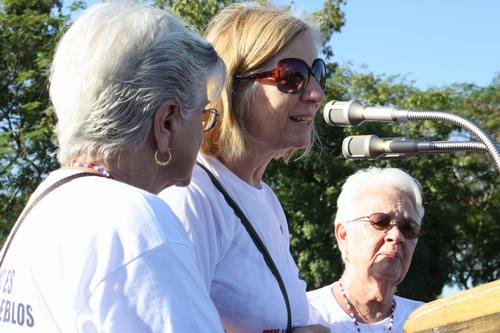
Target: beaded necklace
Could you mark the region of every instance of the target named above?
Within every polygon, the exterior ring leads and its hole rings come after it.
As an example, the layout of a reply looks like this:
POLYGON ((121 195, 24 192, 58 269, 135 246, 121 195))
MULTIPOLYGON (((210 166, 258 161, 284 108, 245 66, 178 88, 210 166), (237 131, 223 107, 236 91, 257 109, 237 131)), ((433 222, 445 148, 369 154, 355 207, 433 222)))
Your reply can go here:
POLYGON ((67 164, 67 166, 72 167, 80 167, 94 170, 106 177, 111 179, 113 178, 107 169, 103 168, 105 167, 97 166, 92 163, 78 162, 74 162, 76 163, 71 163, 67 164))
MULTIPOLYGON (((357 331, 357 332, 361 332, 358 321, 356 319, 354 315, 354 313, 349 302, 344 289, 341 282, 339 281, 340 290, 341 292, 349 314, 357 331)), ((395 302, 393 300, 391 308, 390 321, 387 327, 386 328, 387 331, 391 332, 393 327, 394 319, 395 302)))

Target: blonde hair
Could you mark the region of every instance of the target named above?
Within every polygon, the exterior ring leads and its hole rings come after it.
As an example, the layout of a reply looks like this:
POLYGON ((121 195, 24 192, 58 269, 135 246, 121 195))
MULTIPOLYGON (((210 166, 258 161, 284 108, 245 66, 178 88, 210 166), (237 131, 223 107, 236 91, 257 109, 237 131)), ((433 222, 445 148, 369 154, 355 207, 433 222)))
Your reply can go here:
MULTIPOLYGON (((206 36, 207 40, 211 42, 219 55, 226 63, 227 75, 224 87, 219 100, 212 104, 221 114, 221 119, 214 130, 205 133, 204 142, 201 149, 203 153, 220 157, 227 160, 234 160, 240 158, 247 149, 249 142, 244 119, 259 86, 253 81, 240 82, 235 80, 236 75, 250 72, 262 69, 277 54, 288 46, 291 41, 303 32, 308 31, 319 46, 322 39, 321 32, 315 24, 293 16, 287 11, 277 8, 266 2, 233 4, 225 8, 212 19, 208 26, 206 36)), ((292 149, 279 153, 275 157, 283 157, 287 162, 297 149, 292 149)))

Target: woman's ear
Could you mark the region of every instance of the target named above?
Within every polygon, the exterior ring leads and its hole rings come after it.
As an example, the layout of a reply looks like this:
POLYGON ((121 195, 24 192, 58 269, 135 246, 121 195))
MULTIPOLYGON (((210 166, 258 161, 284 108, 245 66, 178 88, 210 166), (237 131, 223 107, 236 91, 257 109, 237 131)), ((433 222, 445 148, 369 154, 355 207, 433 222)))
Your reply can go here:
POLYGON ((347 247, 347 232, 346 225, 341 222, 335 225, 335 235, 339 249, 341 253, 344 264, 345 263, 349 262, 349 255, 347 247))
POLYGON ((346 240, 347 231, 345 227, 344 223, 340 222, 335 225, 335 236, 339 245, 346 240))
POLYGON ((179 104, 173 100, 168 100, 161 104, 155 113, 153 126, 154 134, 157 144, 157 148, 160 153, 165 153, 175 140, 175 137, 181 125, 181 116, 179 104))

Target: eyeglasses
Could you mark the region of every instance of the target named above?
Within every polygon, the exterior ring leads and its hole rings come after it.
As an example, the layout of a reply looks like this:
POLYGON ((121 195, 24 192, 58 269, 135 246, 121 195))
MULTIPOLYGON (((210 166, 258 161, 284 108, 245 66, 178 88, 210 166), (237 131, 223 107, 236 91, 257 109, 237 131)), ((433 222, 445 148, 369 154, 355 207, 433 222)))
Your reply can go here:
POLYGON ((210 109, 204 109, 202 112, 202 122, 203 130, 206 132, 211 130, 215 127, 217 122, 220 115, 220 113, 216 110, 212 108, 208 108, 210 109))
POLYGON ((383 213, 376 212, 368 216, 359 217, 348 222, 369 222, 375 229, 380 230, 384 230, 389 231, 392 227, 397 226, 406 239, 415 239, 424 234, 420 227, 418 223, 410 219, 406 219, 399 221, 394 220, 390 215, 383 213), (368 219, 363 221, 362 219, 368 219))
POLYGON ((236 80, 252 80, 266 78, 273 78, 279 91, 290 94, 302 93, 309 82, 311 75, 316 79, 322 89, 324 89, 326 80, 326 63, 321 59, 315 59, 311 67, 308 66, 303 60, 295 58, 287 58, 279 61, 274 69, 267 71, 265 71, 243 75, 236 75, 236 80))

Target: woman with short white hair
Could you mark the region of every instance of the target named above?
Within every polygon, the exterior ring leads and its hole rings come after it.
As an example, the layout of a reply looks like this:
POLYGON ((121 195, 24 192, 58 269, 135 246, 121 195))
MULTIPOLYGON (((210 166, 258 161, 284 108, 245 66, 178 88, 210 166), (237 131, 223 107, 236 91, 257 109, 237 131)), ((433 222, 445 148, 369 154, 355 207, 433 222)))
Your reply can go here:
POLYGON ((189 30, 177 18, 165 11, 125 2, 94 5, 74 22, 58 44, 50 72, 50 95, 57 118, 58 159, 62 168, 53 171, 35 191, 2 250, 0 278, 0 332, 223 332, 220 319, 201 278, 191 244, 182 226, 170 208, 154 194, 168 186, 189 184, 196 156, 202 142, 203 132, 212 129, 217 119, 217 111, 205 108, 208 102, 219 94, 224 81, 225 66, 211 45, 189 30))
POLYGON ((396 286, 403 281, 409 269, 418 238, 422 235, 421 226, 424 213, 420 183, 405 172, 395 168, 382 169, 373 167, 368 169, 358 171, 347 179, 337 202, 338 208, 335 220, 335 235, 345 267, 344 271, 340 279, 332 284, 307 293, 310 304, 310 322, 319 323, 329 327, 332 332, 403 332, 405 320, 412 311, 423 303, 394 295, 396 286))

